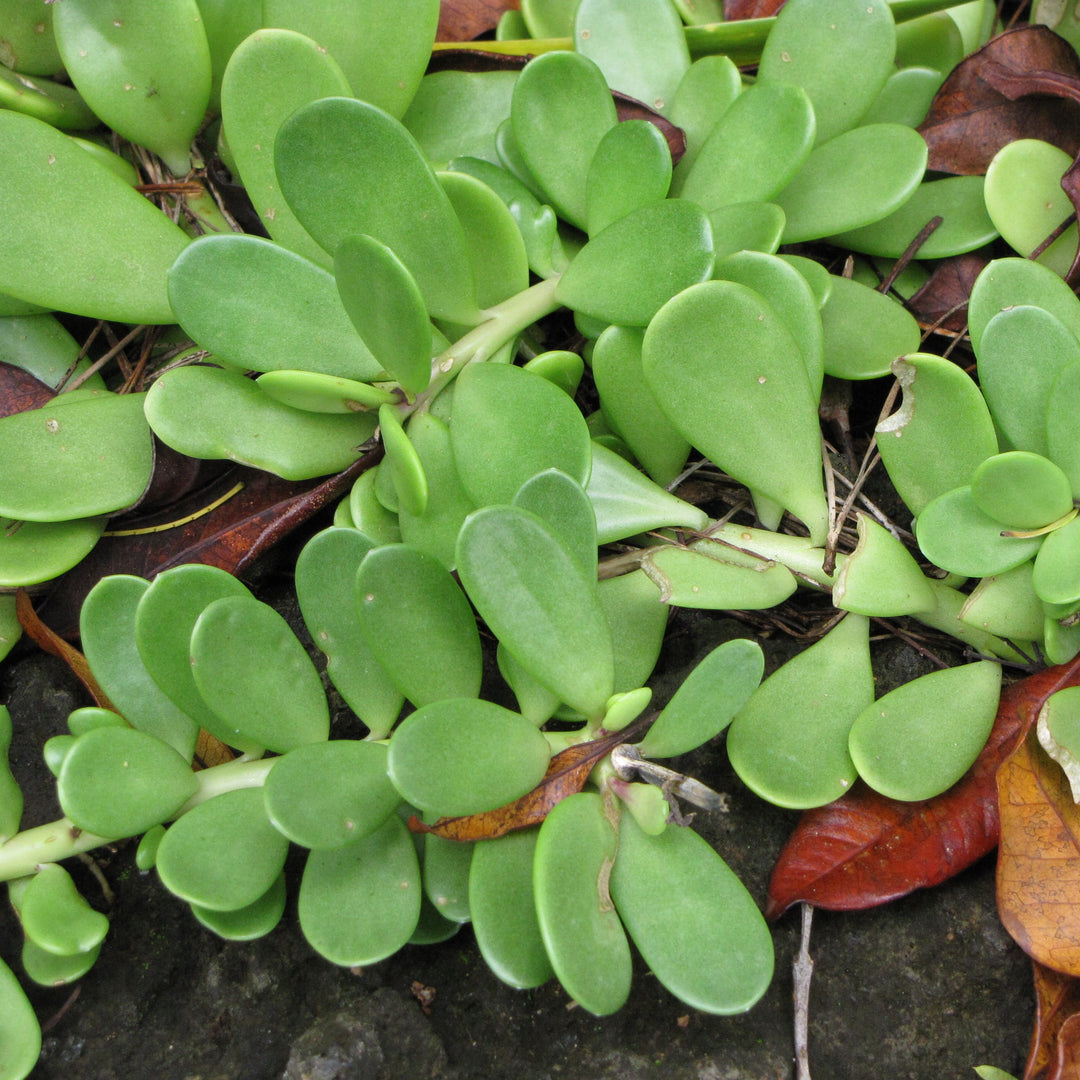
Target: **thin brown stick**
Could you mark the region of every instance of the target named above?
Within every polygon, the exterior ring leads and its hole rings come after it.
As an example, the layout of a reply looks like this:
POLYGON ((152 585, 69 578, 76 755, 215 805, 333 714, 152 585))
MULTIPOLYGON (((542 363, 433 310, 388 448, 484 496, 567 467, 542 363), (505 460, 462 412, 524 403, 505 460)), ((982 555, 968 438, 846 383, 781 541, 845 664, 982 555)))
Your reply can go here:
POLYGON ((808 1043, 809 1031, 809 1002, 810 986, 814 965, 809 949, 813 910, 813 905, 806 903, 801 903, 801 933, 800 950, 793 965, 794 1029, 794 1038, 797 1072, 797 1080, 811 1080, 808 1043))

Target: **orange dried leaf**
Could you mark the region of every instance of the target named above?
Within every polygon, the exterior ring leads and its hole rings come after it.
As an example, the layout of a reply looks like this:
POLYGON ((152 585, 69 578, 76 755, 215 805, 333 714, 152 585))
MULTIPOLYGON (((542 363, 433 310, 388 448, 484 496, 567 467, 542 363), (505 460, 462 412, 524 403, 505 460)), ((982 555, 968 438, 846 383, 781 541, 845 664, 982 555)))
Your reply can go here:
POLYGON ((997 871, 998 914, 1009 933, 1032 959, 1067 975, 1080 975, 1080 807, 1074 802, 1065 773, 1041 748, 1034 733, 1030 733, 1000 767, 997 778, 1001 830, 997 871))
POLYGON ((1067 1048, 1061 1041, 1073 1046, 1070 1056, 1075 1058, 1076 1022, 1080 1013, 1080 981, 1033 961, 1034 986, 1036 994, 1036 1017, 1023 1080, 1067 1080, 1078 1075, 1074 1072, 1062 1072, 1059 1066, 1059 1059, 1067 1048))

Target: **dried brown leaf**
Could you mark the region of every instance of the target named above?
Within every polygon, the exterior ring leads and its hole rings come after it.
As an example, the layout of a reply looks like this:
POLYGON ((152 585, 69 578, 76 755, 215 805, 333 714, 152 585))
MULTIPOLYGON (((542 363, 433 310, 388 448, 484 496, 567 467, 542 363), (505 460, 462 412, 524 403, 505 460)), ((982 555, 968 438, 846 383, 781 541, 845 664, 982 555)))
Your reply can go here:
POLYGON ((502 14, 507 10, 520 10, 520 0, 442 0, 436 38, 439 42, 469 41, 495 28, 502 14))
POLYGON ((1080 980, 1053 970, 1033 960, 1033 977, 1036 1000, 1036 1014, 1031 1043, 1022 1080, 1072 1080, 1077 1076, 1076 1072, 1062 1072, 1058 1065, 1060 1053, 1067 1047, 1059 1047, 1060 1036, 1064 1033, 1066 1044, 1074 1044, 1077 1015, 1080 1011, 1080 980))

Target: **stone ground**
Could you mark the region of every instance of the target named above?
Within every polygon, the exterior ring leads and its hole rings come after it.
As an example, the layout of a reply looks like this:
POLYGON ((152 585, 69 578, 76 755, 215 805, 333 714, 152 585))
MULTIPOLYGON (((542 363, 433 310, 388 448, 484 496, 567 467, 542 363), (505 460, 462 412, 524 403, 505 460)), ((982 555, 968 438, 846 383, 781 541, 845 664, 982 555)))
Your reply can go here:
MULTIPOLYGON (((296 925, 294 905, 274 933, 249 945, 223 942, 205 930, 149 875, 136 870, 131 846, 104 856, 102 869, 116 896, 110 933, 98 962, 71 1001, 71 989, 30 990, 40 1018, 50 1024, 34 1080, 421 1080, 647 1080, 784 1080, 794 1075, 791 962, 799 940, 799 913, 790 911, 775 927, 777 974, 765 998, 745 1016, 722 1018, 697 1013, 673 999, 639 962, 631 1000, 619 1014, 600 1020, 574 1007, 556 983, 526 993, 506 988, 487 971, 467 927, 441 946, 409 947, 388 961, 356 973, 336 968, 310 951, 296 925)), ((817 1080, 962 1080, 984 1062, 1020 1072, 1033 1016, 1029 963, 996 918, 992 859, 942 886, 865 913, 815 913, 811 950, 816 964, 810 1003, 810 1062, 817 1080)), ((85 700, 80 687, 58 662, 23 643, 0 670, 0 694, 15 718, 14 768, 28 791, 27 826, 59 816, 49 776, 41 763, 41 746, 85 700)), ((731 796, 729 813, 699 816, 696 824, 762 902, 770 868, 798 815, 772 808, 745 789, 730 771, 721 742, 675 764, 731 796)), ((682 612, 670 632, 661 669, 678 676, 718 641, 750 632, 748 627, 713 613, 682 612)), ((893 638, 876 645, 879 692, 924 670, 925 660, 893 638)), ((17 967, 18 933, 14 918, 0 917, 0 953, 17 967)), ((91 902, 104 909, 102 894, 84 867, 72 867, 91 902)), ((779 638, 765 644, 774 668, 797 646, 779 638)), ((288 615, 287 581, 270 587, 288 615)), ((657 700, 670 693, 661 678, 657 700)))

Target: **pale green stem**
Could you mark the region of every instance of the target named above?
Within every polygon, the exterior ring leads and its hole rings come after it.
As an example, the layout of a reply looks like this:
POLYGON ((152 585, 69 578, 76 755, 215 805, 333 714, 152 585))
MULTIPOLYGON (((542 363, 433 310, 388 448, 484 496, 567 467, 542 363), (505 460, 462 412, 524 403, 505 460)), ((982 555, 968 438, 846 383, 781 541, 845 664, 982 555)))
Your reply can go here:
MULTIPOLYGON (((107 838, 79 830, 66 818, 18 833, 0 846, 0 881, 12 880, 36 872, 42 865, 60 861, 125 838, 107 838)), ((254 761, 232 761, 197 773, 198 790, 173 817, 178 817, 211 798, 228 791, 262 785, 276 758, 254 761)))
POLYGON ((541 318, 557 310, 561 305, 554 299, 559 277, 555 276, 538 283, 486 311, 487 318, 432 361, 432 376, 429 384, 411 403, 403 403, 398 407, 403 419, 415 412, 426 411, 434 399, 469 363, 486 361, 504 345, 541 318))

